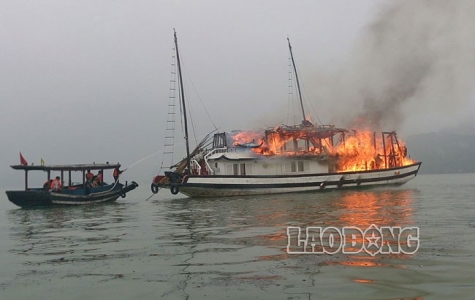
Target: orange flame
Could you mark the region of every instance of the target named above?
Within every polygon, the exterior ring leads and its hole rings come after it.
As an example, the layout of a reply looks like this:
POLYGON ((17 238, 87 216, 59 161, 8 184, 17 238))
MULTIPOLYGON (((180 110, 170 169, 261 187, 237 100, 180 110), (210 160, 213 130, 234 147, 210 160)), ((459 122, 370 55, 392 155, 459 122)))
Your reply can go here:
POLYGON ((407 149, 402 141, 398 140, 395 131, 382 136, 376 135, 373 131, 367 130, 355 131, 351 133, 340 135, 340 139, 331 137, 309 138, 309 131, 304 129, 286 131, 277 129, 268 131, 266 137, 263 132, 247 131, 240 132, 233 136, 234 146, 247 146, 254 152, 261 155, 281 155, 285 156, 292 155, 311 155, 318 156, 334 164, 336 172, 358 171, 378 169, 383 169, 413 164, 415 161, 407 157, 407 149))
POLYGON ((243 131, 233 135, 233 146, 243 145, 252 143, 257 145, 261 144, 264 140, 263 134, 261 132, 249 131, 243 131))
POLYGON ((375 134, 368 130, 363 131, 359 131, 347 137, 344 142, 334 149, 332 153, 339 157, 337 171, 359 171, 377 169, 382 169, 413 164, 413 160, 407 157, 407 149, 403 142, 394 140, 389 136, 384 136, 384 144, 382 137, 377 138, 375 134))

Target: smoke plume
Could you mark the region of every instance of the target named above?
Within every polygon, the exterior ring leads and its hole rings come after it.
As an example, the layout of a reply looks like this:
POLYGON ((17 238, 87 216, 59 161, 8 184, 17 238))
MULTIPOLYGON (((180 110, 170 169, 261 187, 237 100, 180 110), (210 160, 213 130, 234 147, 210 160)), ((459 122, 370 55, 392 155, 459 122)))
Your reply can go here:
POLYGON ((451 112, 468 99, 473 90, 475 76, 475 1, 418 0, 393 1, 383 7, 372 23, 370 23, 360 38, 348 60, 333 74, 323 79, 321 75, 317 81, 318 95, 314 101, 320 104, 336 106, 331 113, 338 117, 330 120, 343 126, 370 127, 375 129, 388 128, 396 129, 403 123, 405 110, 415 108, 451 112))

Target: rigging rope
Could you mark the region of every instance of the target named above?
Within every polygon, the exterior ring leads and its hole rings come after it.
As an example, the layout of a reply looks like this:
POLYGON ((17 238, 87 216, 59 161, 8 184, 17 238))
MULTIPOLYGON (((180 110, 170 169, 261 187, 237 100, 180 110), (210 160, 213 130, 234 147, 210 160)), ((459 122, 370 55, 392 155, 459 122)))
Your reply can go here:
MULTIPOLYGON (((161 150, 159 150, 145 157, 140 159, 133 163, 128 167, 123 170, 122 173, 126 172, 129 169, 136 165, 142 161, 151 157, 163 151, 161 150)), ((117 184, 118 184, 119 180, 120 179, 117 179, 111 189, 110 189, 104 192, 108 192, 114 189, 117 184)))
MULTIPOLYGON (((317 119, 319 123, 319 124, 323 124, 319 118, 313 105, 311 101, 307 100, 308 99, 308 95, 303 79, 302 82, 303 89, 305 92, 306 97, 303 97, 305 101, 305 103, 308 109, 308 105, 309 103, 311 107, 313 112, 314 112, 315 116, 317 119)), ((299 72, 296 62, 295 64, 295 68, 300 74, 300 70, 299 72)))
POLYGON ((203 101, 198 92, 194 83, 191 79, 191 78, 188 74, 188 72, 185 66, 184 67, 185 71, 187 74, 189 78, 189 80, 194 90, 197 95, 198 98, 210 121, 215 129, 216 130, 218 130, 217 126, 216 126, 211 117, 203 102, 203 101))
MULTIPOLYGON (((211 117, 205 105, 196 88, 186 67, 186 64, 182 64, 182 67, 186 76, 187 82, 188 80, 191 84, 206 114, 216 131, 218 130, 217 126, 216 125, 211 118, 211 117)), ((193 110, 194 109, 192 105, 188 102, 188 106, 189 114, 188 114, 190 121, 193 133, 193 136, 195 140, 195 144, 198 144, 197 136, 196 135, 197 131, 195 126, 195 122, 193 110)), ((183 114, 181 103, 181 100, 180 103, 180 113, 183 114)), ((180 51, 180 56, 182 63, 184 60, 182 55, 180 51)), ((183 130, 183 122, 181 119, 182 123, 182 132, 183 130)))

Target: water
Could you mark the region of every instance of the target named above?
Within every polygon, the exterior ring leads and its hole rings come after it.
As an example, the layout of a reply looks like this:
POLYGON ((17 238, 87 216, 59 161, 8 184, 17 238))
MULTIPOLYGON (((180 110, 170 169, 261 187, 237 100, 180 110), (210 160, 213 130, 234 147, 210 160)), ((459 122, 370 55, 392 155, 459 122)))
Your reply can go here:
POLYGON ((356 191, 338 191, 315 194, 297 194, 215 199, 179 199, 166 192, 145 202, 150 193, 147 186, 143 185, 115 203, 89 206, 40 209, 20 209, 9 203, 4 192, 0 197, 0 299, 27 299, 32 297, 43 299, 304 299, 475 299, 475 174, 458 175, 420 175, 403 187, 356 191), (322 254, 302 255, 287 254, 286 226, 358 226, 365 228, 373 223, 382 226, 418 226, 420 230, 420 247, 415 255, 326 255, 322 254))

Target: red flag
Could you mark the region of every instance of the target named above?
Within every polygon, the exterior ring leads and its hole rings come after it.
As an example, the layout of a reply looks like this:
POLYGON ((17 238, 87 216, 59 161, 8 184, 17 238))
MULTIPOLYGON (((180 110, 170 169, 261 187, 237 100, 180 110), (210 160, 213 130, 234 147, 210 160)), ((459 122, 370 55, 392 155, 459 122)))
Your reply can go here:
POLYGON ((25 159, 22 155, 20 151, 20 161, 21 165, 28 165, 27 161, 25 159))

